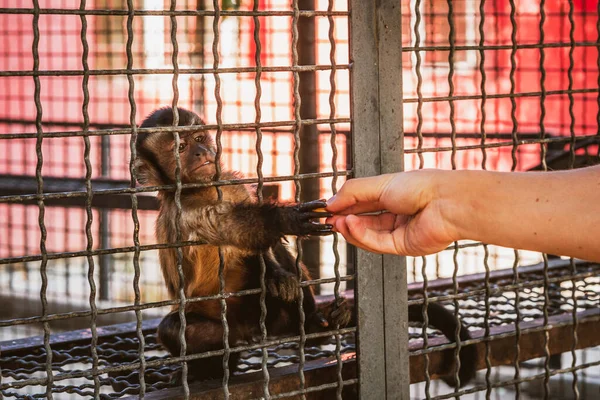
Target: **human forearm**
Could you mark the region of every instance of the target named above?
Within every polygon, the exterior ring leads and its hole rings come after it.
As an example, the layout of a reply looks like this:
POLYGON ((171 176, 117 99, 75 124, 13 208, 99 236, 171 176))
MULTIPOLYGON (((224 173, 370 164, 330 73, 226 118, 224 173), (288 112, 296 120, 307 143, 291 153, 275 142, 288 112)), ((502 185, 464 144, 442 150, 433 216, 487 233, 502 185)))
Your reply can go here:
POLYGON ((470 239, 503 246, 600 261, 600 166, 578 170, 546 173, 510 173, 479 171, 451 171, 438 175, 434 185, 437 194, 434 201, 440 201, 443 217, 451 223, 459 239, 470 239))

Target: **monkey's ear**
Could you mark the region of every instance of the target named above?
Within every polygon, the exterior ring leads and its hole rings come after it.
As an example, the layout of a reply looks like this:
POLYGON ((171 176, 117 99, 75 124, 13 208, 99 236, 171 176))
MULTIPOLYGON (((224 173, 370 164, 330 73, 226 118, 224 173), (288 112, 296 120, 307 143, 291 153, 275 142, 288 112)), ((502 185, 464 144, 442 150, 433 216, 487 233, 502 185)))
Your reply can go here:
POLYGON ((143 160, 138 156, 135 161, 135 169, 137 181, 142 185, 149 185, 152 180, 152 169, 147 162, 143 160))

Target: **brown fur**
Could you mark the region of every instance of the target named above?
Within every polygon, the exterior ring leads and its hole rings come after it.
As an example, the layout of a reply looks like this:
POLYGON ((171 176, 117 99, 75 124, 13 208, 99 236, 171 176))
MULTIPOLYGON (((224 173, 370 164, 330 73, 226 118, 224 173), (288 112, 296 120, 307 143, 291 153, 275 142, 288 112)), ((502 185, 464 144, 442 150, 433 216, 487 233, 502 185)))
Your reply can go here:
MULTIPOLYGON (((264 258, 267 290, 266 297, 267 314, 266 325, 269 335, 298 335, 300 324, 298 301, 301 289, 304 297, 303 306, 306 318, 304 326, 307 333, 323 331, 330 325, 344 326, 351 320, 351 311, 345 303, 338 307, 324 305, 322 313, 317 307, 311 286, 300 289, 296 261, 282 241, 285 235, 322 235, 331 233, 331 227, 312 220, 328 215, 314 210, 325 206, 324 202, 320 201, 296 205, 259 204, 254 189, 247 185, 227 185, 221 187, 222 197, 220 202, 215 187, 184 189, 181 194, 181 213, 178 224, 174 191, 159 192, 160 210, 156 225, 156 235, 159 243, 176 243, 178 226, 182 241, 206 241, 204 245, 182 247, 182 266, 184 277, 184 291, 186 298, 219 294, 220 247, 224 270, 225 292, 237 292, 260 287, 260 257, 264 258)), ((173 132, 139 134, 137 145, 138 158, 136 164, 139 182, 149 185, 174 184, 176 164, 173 132)), ((189 303, 185 305, 187 355, 223 348, 223 329, 221 321, 221 305, 219 299, 189 303)), ((181 183, 208 182, 214 180, 216 171, 214 142, 206 132, 180 133, 181 183)), ((260 307, 258 295, 226 298, 230 344, 253 341, 259 334, 260 307)), ((180 355, 179 331, 181 325, 176 306, 163 320, 158 329, 159 340, 175 357, 180 355)), ((171 298, 177 299, 180 285, 176 248, 159 249, 162 273, 171 298)), ((220 377, 223 372, 223 357, 210 357, 190 362, 191 377, 201 379, 220 377)), ((165 108, 153 112, 140 127, 170 126, 173 122, 172 109, 165 108)), ((179 126, 199 125, 203 122, 195 113, 179 108, 179 126)), ((224 180, 239 178, 235 173, 223 172, 219 177, 224 180)), ((236 369, 238 354, 231 354, 229 368, 236 369)), ((310 279, 305 267, 300 264, 303 280, 310 279)))

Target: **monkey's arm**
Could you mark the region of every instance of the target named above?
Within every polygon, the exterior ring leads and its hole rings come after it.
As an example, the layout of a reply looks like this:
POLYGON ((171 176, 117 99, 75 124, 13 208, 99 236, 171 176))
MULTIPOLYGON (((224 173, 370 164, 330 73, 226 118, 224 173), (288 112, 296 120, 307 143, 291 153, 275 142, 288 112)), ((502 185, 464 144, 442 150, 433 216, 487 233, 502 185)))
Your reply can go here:
POLYGON ((312 220, 329 216, 328 212, 315 210, 325 207, 326 203, 320 200, 293 205, 284 205, 222 202, 203 206, 196 208, 184 208, 182 215, 182 224, 190 234, 192 240, 204 240, 213 245, 229 245, 248 250, 263 250, 273 246, 285 235, 296 235, 300 236, 315 235, 326 235, 331 233, 331 225, 318 223, 312 220))

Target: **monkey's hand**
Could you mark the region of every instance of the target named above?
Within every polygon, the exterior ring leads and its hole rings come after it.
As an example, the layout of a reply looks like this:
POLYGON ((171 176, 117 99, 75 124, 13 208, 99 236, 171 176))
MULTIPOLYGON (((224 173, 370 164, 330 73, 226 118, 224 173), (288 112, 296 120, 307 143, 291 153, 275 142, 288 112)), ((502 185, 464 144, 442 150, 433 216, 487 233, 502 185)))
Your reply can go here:
POLYGON ((305 326, 307 333, 323 332, 329 330, 333 330, 338 326, 342 329, 353 322, 353 309, 343 297, 337 306, 335 300, 325 303, 319 304, 316 311, 306 316, 306 324, 305 326))
POLYGON ((277 271, 273 271, 266 278, 266 285, 269 292, 272 296, 277 297, 287 302, 292 302, 296 300, 298 296, 299 281, 297 276, 278 267, 277 271))
POLYGON ((316 236, 322 236, 332 234, 332 225, 320 223, 314 219, 325 218, 333 215, 325 210, 326 204, 326 200, 317 200, 290 206, 277 207, 277 217, 281 233, 288 235, 307 236, 311 235, 316 236))
POLYGON ((332 330, 337 324, 341 328, 345 327, 352 322, 352 308, 345 298, 341 298, 340 304, 336 304, 335 300, 328 303, 323 304, 319 306, 319 310, 326 318, 332 330))

